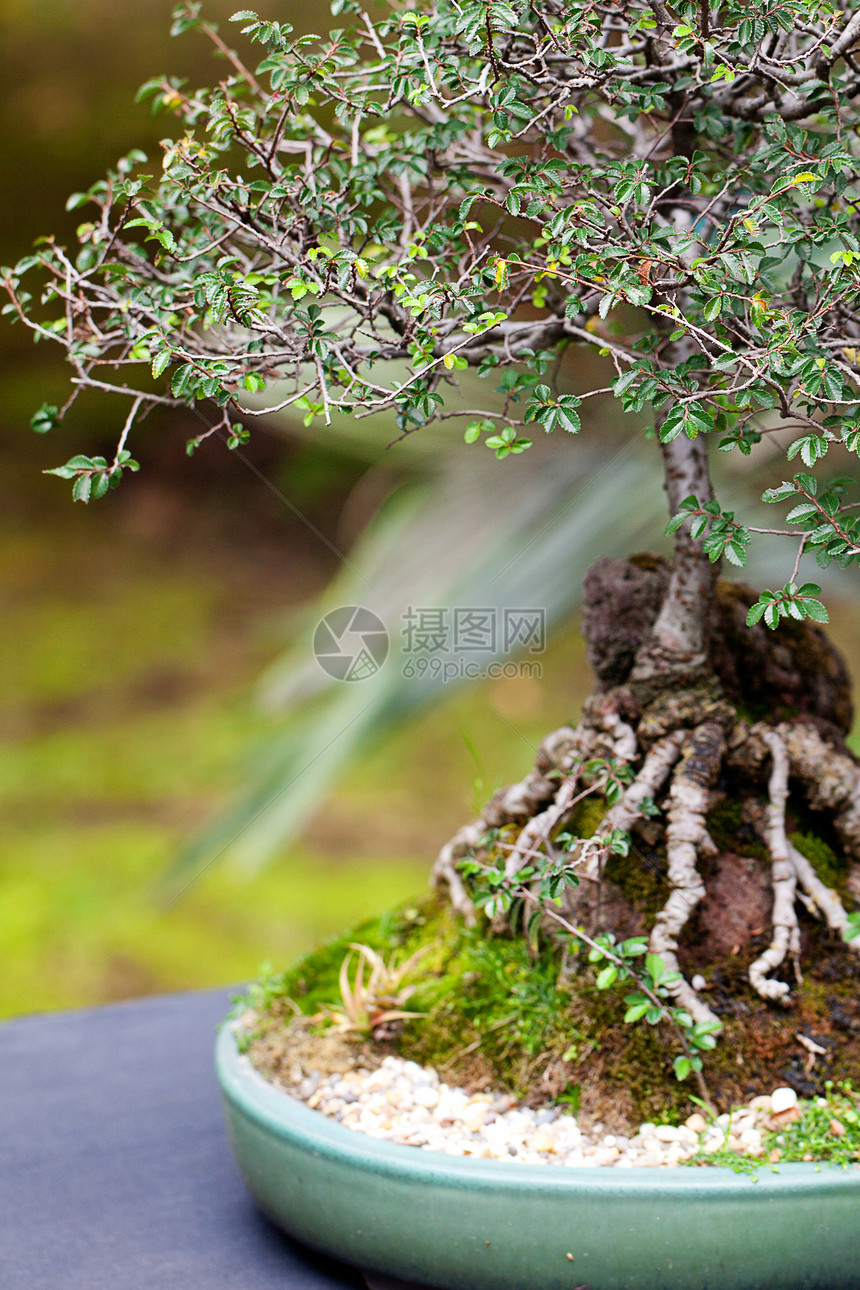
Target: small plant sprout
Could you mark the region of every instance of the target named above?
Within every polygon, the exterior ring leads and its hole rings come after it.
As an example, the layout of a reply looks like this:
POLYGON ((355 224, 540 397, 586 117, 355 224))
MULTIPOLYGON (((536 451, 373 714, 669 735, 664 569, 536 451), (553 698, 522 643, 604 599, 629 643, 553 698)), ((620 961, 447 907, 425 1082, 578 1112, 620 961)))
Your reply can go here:
POLYGON ((379 1036, 392 1023, 401 1022, 423 1014, 404 1010, 403 1006, 415 991, 415 985, 403 986, 403 981, 414 969, 428 947, 421 948, 399 965, 393 957, 387 964, 379 953, 365 944, 351 943, 349 952, 342 962, 339 974, 340 1005, 326 1006, 316 1019, 326 1021, 338 1032, 366 1037, 379 1036), (354 978, 349 977, 354 954, 358 955, 354 978), (365 982, 366 967, 370 973, 365 982))

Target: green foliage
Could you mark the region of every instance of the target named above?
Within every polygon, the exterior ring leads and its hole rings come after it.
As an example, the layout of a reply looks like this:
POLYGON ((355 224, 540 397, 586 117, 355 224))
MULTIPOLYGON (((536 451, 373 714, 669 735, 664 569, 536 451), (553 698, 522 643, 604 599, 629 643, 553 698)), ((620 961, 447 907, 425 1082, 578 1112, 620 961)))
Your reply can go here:
POLYGON ((684 1009, 670 1005, 670 987, 681 978, 678 973, 670 974, 661 955, 648 952, 648 941, 645 937, 630 938, 617 945, 613 935, 609 933, 596 936, 588 952, 588 962, 596 964, 608 958, 609 963, 598 972, 595 983, 598 990, 606 990, 617 984, 632 983, 640 988, 625 995, 624 1024, 630 1025, 643 1021, 652 1026, 668 1021, 681 1038, 684 1050, 674 1056, 672 1065, 677 1081, 683 1081, 692 1073, 702 1071, 703 1063, 700 1053, 713 1049, 716 1043, 714 1035, 721 1027, 719 1022, 695 1022, 684 1009), (644 959, 640 968, 634 960, 644 959))
POLYGON ((754 1174, 766 1165, 777 1173, 781 1165, 794 1162, 827 1162, 845 1167, 855 1166, 860 1158, 860 1100, 850 1081, 838 1084, 826 1081, 825 1096, 799 1102, 800 1118, 783 1126, 775 1127, 763 1135, 761 1157, 742 1156, 727 1146, 712 1152, 700 1152, 684 1163, 691 1165, 707 1164, 728 1166, 736 1171, 754 1174))
POLYGON ((323 946, 280 975, 265 972, 234 1005, 237 1013, 250 1006, 263 1015, 280 1016, 288 998, 306 1015, 314 1015, 341 1005, 340 977, 343 960, 355 936, 384 956, 422 956, 411 1001, 418 1014, 399 1038, 401 1055, 446 1066, 471 1045, 494 1067, 501 1082, 522 1095, 527 1072, 536 1058, 561 1057, 578 1039, 569 1017, 570 992, 560 979, 561 958, 558 949, 547 943, 535 953, 518 937, 488 937, 455 921, 446 905, 429 901, 392 911, 323 946))
MULTIPOLYGON (((140 95, 168 120, 160 167, 131 151, 109 175, 69 201, 87 214, 70 251, 48 238, 3 275, 9 317, 63 348, 75 371, 75 393, 65 408, 42 407, 33 428, 49 432, 83 389, 113 389, 134 402, 121 443, 151 406, 205 403, 215 411, 210 430, 238 445, 254 417, 296 405, 311 423, 390 409, 404 435, 443 415, 463 416, 457 381, 466 372, 490 383, 483 408, 471 409, 467 441, 482 439, 501 460, 526 451, 521 421, 576 434, 582 397, 557 388, 555 356, 570 343, 594 347, 615 364, 614 394, 626 412, 652 415, 660 442, 716 436, 721 451, 749 456, 772 431, 787 429, 786 457, 806 470, 765 493, 765 501, 790 504, 782 527, 766 531, 735 518, 735 508, 687 499, 671 525, 688 525, 711 557, 743 566, 752 535, 771 531, 841 567, 860 561, 860 523, 850 477, 816 479, 826 458, 853 465, 860 446, 860 360, 850 338, 860 333, 860 243, 856 229, 860 72, 849 55, 855 12, 818 0, 793 0, 755 12, 735 0, 718 11, 684 0, 671 11, 639 0, 618 10, 547 0, 538 5, 490 0, 429 0, 370 19, 355 0, 334 0, 335 31, 310 37, 244 9, 235 16, 242 50, 233 52, 194 2, 177 6, 172 31, 208 36, 225 62, 217 84, 191 91, 175 78, 154 77, 140 95)), ((103 495, 131 464, 79 457, 58 470, 82 501, 103 495)), ((816 595, 796 588, 796 569, 780 593, 767 593, 756 610, 772 628, 785 616, 825 620, 816 595)))
POLYGON ((387 961, 375 950, 362 942, 352 942, 338 972, 339 1002, 325 1007, 317 1019, 339 1031, 370 1037, 390 1023, 405 1021, 422 1014, 403 1010, 402 1006, 415 991, 415 985, 404 985, 404 980, 415 971, 419 960, 430 947, 422 946, 401 963, 395 954, 387 961), (353 952, 357 955, 357 965, 352 980, 350 975, 353 952), (369 974, 365 982, 365 968, 369 974))
POLYGON ((248 986, 246 994, 238 996, 235 1001, 235 1012, 250 1007, 262 1014, 270 1011, 274 1004, 290 998, 304 1015, 313 1015, 330 1006, 336 1006, 341 997, 341 970, 354 944, 359 943, 378 953, 390 953, 408 945, 414 949, 413 938, 427 922, 426 912, 413 906, 406 906, 360 924, 342 936, 336 937, 304 956, 289 968, 279 973, 273 973, 268 965, 262 966, 259 979, 248 986))
POLYGON ((121 480, 124 469, 136 472, 139 468, 139 464, 131 458, 131 454, 126 450, 120 450, 112 464, 108 464, 107 460, 100 456, 92 458, 80 454, 73 457, 63 466, 44 472, 74 481, 73 490, 73 500, 85 502, 101 498, 111 489, 117 487, 121 480))
POLYGON ((835 1086, 829 1081, 826 1087, 826 1097, 816 1098, 801 1105, 802 1114, 799 1120, 781 1129, 765 1142, 765 1147, 778 1150, 783 1162, 811 1159, 845 1165, 854 1164, 860 1159, 860 1108, 857 1095, 850 1082, 835 1086))
POLYGON ((695 539, 702 539, 702 548, 713 564, 724 558, 734 565, 741 568, 746 562, 746 547, 751 539, 749 529, 736 522, 732 511, 723 512, 717 500, 702 504, 696 496, 692 495, 682 501, 678 511, 667 524, 665 532, 668 536, 676 531, 689 519, 689 534, 695 539))
POLYGON ((772 629, 776 628, 781 618, 788 617, 798 620, 809 618, 815 622, 828 623, 828 613, 822 602, 816 598, 821 592, 821 587, 814 583, 805 583, 799 589, 793 581, 786 584, 780 592, 773 592, 767 589, 762 592, 757 602, 750 607, 747 616, 747 625, 753 625, 763 618, 766 625, 772 629))
POLYGON ((520 938, 494 938, 473 932, 466 933, 460 964, 465 979, 463 998, 457 1001, 456 1007, 469 1031, 487 1032, 492 1025, 504 1032, 499 1037, 506 1043, 514 1041, 519 1049, 529 1057, 535 1057, 558 1040, 562 1031, 566 1047, 576 1039, 568 1020, 569 992, 560 981, 560 955, 551 946, 535 956, 520 938))

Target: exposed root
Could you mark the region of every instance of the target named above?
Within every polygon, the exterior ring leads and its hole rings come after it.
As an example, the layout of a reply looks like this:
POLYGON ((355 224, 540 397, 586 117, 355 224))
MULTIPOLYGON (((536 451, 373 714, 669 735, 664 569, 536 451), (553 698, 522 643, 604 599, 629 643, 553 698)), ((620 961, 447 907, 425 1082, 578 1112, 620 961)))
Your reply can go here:
MULTIPOLYGON (((590 791, 587 787, 583 793, 577 794, 579 766, 573 765, 551 804, 542 812, 530 820, 521 832, 506 865, 506 877, 511 878, 543 848, 548 846, 555 830, 564 823, 581 797, 590 791)), ((638 754, 636 735, 632 727, 620 717, 613 706, 603 715, 602 726, 608 738, 612 755, 617 760, 628 764, 634 761, 638 754)), ((585 864, 591 864, 590 856, 601 849, 586 842, 579 858, 585 864)), ((595 741, 584 736, 588 727, 584 722, 578 733, 587 745, 595 741)))
POLYGON ((836 892, 826 886, 816 874, 810 861, 789 842, 788 851, 798 881, 809 899, 809 903, 823 916, 828 926, 842 936, 849 948, 860 954, 860 931, 850 939, 845 938, 845 934, 849 927, 848 915, 836 892))
POLYGON ((784 741, 777 731, 765 730, 761 735, 771 751, 773 764, 768 786, 769 797, 764 834, 771 860, 771 878, 773 890, 773 936, 768 949, 751 964, 748 975, 752 986, 762 998, 774 1001, 785 1001, 792 988, 785 982, 769 977, 768 973, 779 967, 789 952, 799 961, 800 936, 795 907, 797 873, 790 855, 785 825, 785 810, 788 793, 789 760, 784 741))
POLYGON ((682 975, 677 957, 678 937, 705 893, 704 885, 696 867, 697 852, 700 847, 709 843, 705 822, 711 791, 717 778, 724 749, 724 734, 719 724, 707 722, 693 731, 686 743, 679 769, 675 772, 669 794, 667 837, 668 878, 672 888, 670 896, 656 917, 650 940, 651 951, 661 956, 668 972, 679 977, 669 989, 680 1006, 684 1007, 697 1023, 719 1021, 716 1016, 682 975))
POLYGON ((546 737, 540 745, 533 770, 521 781, 501 790, 493 797, 477 820, 465 826, 441 849, 433 868, 431 881, 437 886, 447 886, 453 907, 471 927, 475 920, 475 908, 457 871, 458 863, 478 848, 487 832, 514 823, 535 823, 545 806, 567 791, 569 779, 575 780, 573 769, 588 755, 592 734, 588 727, 582 725, 575 730, 570 727, 562 727, 546 737), (559 788, 559 775, 567 778, 559 788))
MULTIPOLYGON (((686 731, 677 731, 657 742, 648 753, 638 774, 626 790, 621 800, 607 812, 598 830, 602 836, 616 829, 628 831, 640 816, 646 799, 655 800, 679 756, 686 738, 686 731)), ((583 848, 587 853, 583 858, 581 873, 586 879, 597 880, 600 876, 601 848, 583 848)))
MULTIPOLYGON (((740 787, 745 819, 753 823, 768 849, 773 897, 771 941, 747 969, 750 985, 765 1002, 789 1005, 793 986, 773 974, 790 958, 801 982, 798 901, 860 954, 860 931, 849 940, 854 925, 838 893, 827 886, 810 861, 788 840, 786 818, 790 790, 796 781, 811 809, 827 813, 860 873, 860 765, 810 725, 799 722, 747 725, 715 691, 671 691, 639 709, 629 691, 620 688, 593 697, 578 728, 563 727, 543 741, 533 769, 522 781, 497 793, 478 819, 464 828, 441 850, 434 869, 435 883, 447 886, 453 906, 472 925, 476 911, 458 867, 461 861, 486 849, 488 832, 517 825, 516 842, 499 839, 499 847, 509 853, 504 873, 512 888, 522 867, 562 862, 600 890, 609 837, 616 829, 628 835, 647 812, 648 799, 663 810, 669 896, 653 920, 649 941, 651 951, 662 958, 673 1002, 691 1015, 694 1022, 720 1027, 720 1019, 684 975, 679 960, 683 933, 706 891, 698 860, 717 851, 705 825, 722 772, 740 787), (592 837, 581 840, 575 853, 559 856, 553 846, 557 830, 569 821, 579 802, 595 788, 582 769, 592 758, 608 758, 639 769, 617 802, 604 814, 592 837), (757 799, 757 784, 767 788, 757 799)), ((544 912, 586 940, 601 918, 599 897, 595 908, 582 887, 566 889, 561 910, 549 904, 544 912)), ((500 911, 490 924, 497 932, 507 927, 507 914, 500 911)), ((526 899, 539 902, 539 890, 527 884, 526 899)))
POLYGON ((476 918, 475 908, 456 867, 458 863, 473 851, 479 847, 488 827, 484 818, 480 817, 477 821, 465 825, 442 848, 434 864, 431 880, 434 885, 447 887, 453 909, 464 918, 468 926, 473 926, 476 918))
POLYGON ((617 711, 610 711, 604 716, 603 725, 611 740, 614 757, 619 761, 630 763, 634 761, 638 753, 638 746, 636 734, 632 727, 620 717, 617 711))
POLYGON ((778 732, 784 741, 790 764, 791 774, 802 783, 811 809, 832 813, 835 828, 849 856, 856 861, 860 861, 860 764, 825 741, 813 726, 799 723, 787 724, 778 726, 778 732))
POLYGON ((513 878, 526 863, 548 843, 554 831, 568 816, 577 799, 576 792, 578 781, 575 769, 573 768, 559 788, 551 805, 538 815, 533 817, 520 832, 515 845, 506 863, 505 873, 508 878, 513 878))

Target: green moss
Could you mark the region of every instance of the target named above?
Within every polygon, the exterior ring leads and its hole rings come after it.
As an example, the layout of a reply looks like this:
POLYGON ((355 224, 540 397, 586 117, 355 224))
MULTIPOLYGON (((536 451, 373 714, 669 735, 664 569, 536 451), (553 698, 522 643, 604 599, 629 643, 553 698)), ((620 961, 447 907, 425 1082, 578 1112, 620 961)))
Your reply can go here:
POLYGON ((340 997, 339 974, 343 961, 350 953, 352 944, 362 944, 381 953, 387 959, 395 953, 401 961, 422 945, 437 951, 434 956, 428 955, 422 971, 438 972, 440 955, 444 962, 445 933, 444 924, 451 921, 450 915, 440 902, 426 901, 419 904, 408 904, 361 922, 348 932, 329 940, 310 953, 302 956, 290 967, 280 973, 272 973, 268 966, 263 969, 260 980, 250 986, 244 1001, 259 1009, 271 1008, 286 999, 292 1000, 305 1015, 313 1015, 324 1005, 336 1003, 340 997))
POLYGON ((827 842, 814 833, 797 831, 789 834, 789 840, 813 865, 819 878, 829 887, 837 888, 844 883, 847 871, 847 864, 844 856, 840 856, 827 842))
MULTIPOLYGON (((533 953, 522 937, 489 936, 482 930, 459 929, 443 974, 436 983, 420 988, 415 997, 416 1008, 423 1002, 428 1014, 405 1031, 401 1047, 404 1054, 446 1069, 462 1069, 471 1055, 485 1064, 497 1082, 522 1098, 532 1092, 530 1081, 538 1064, 543 1071, 553 1062, 563 1062, 566 1052, 577 1049, 583 1037, 573 1024, 570 1013, 571 991, 561 978, 562 959, 558 948, 546 941, 533 953)), ((559 1070, 560 1082, 554 1091, 559 1094, 568 1083, 559 1070)))
MULTIPOLYGON (((352 941, 361 941, 388 957, 396 952, 401 959, 421 946, 429 947, 413 980, 417 987, 408 1005, 424 1015, 409 1022, 398 1039, 398 1051, 404 1057, 435 1066, 455 1082, 496 1085, 533 1102, 555 1100, 577 1105, 581 1086, 593 1085, 596 1070, 603 1080, 606 1113, 612 1114, 616 1101, 632 1118, 661 1120, 690 1113, 690 1088, 679 1086, 671 1074, 672 1048, 662 1027, 624 1025, 624 989, 598 991, 594 984, 595 968, 579 956, 566 961, 559 946, 546 939, 533 951, 522 937, 488 935, 486 927, 470 930, 453 918, 446 904, 432 900, 370 920, 305 957, 279 976, 265 975, 243 1002, 282 1017, 284 999, 289 996, 307 1016, 339 1000, 338 973, 352 941)), ((588 1105, 593 1114, 602 1114, 591 1088, 588 1105)))
POLYGON ((599 795, 585 797, 578 805, 565 827, 565 831, 581 838, 587 838, 593 836, 604 819, 608 808, 605 798, 599 795))
POLYGON ((610 855, 605 865, 604 874, 607 881, 615 885, 630 904, 650 916, 654 916, 665 903, 667 892, 665 869, 665 856, 658 853, 655 861, 646 860, 637 848, 631 848, 630 854, 625 857, 610 855))
POLYGON ((766 1150, 778 1149, 782 1162, 814 1159, 847 1165, 855 1163, 860 1157, 860 1102, 849 1081, 837 1088, 828 1082, 825 1097, 815 1099, 802 1105, 802 1115, 800 1119, 770 1136, 764 1145, 766 1150))
POLYGON ((602 1102, 611 1107, 615 1102, 624 1110, 631 1122, 676 1122, 690 1114, 693 1108, 690 1095, 696 1091, 691 1082, 679 1084, 672 1073, 671 1062, 678 1049, 674 1036, 662 1025, 652 1026, 643 1021, 627 1026, 623 1020, 626 1007, 623 996, 634 985, 603 991, 599 991, 585 968, 577 979, 573 1015, 584 1040, 583 1049, 585 1057, 577 1076, 584 1082, 588 1077, 587 1066, 594 1062, 602 1087, 602 1102))
MULTIPOLYGON (((503 1088, 535 1105, 551 1100, 581 1105, 589 1117, 618 1125, 683 1120, 694 1109, 695 1081, 677 1082, 671 1066, 680 1044, 666 1024, 624 1023, 625 995, 636 987, 631 981, 598 991, 595 968, 584 953, 569 952, 547 938, 532 950, 521 935, 490 935, 485 923, 470 931, 453 917, 446 902, 435 899, 405 906, 361 924, 307 956, 278 977, 267 976, 250 997, 255 1006, 270 1009, 273 1022, 285 1015, 284 997, 292 997, 307 1016, 340 1001, 338 973, 353 940, 402 960, 421 946, 428 947, 411 981, 417 987, 408 1005, 424 1015, 409 1021, 395 1042, 400 1055, 437 1068, 452 1083, 503 1088)), ((830 1015, 837 1003, 850 1021, 856 1014, 856 979, 843 979, 842 948, 835 944, 821 961, 812 960, 795 996, 796 1015, 789 1021, 759 1003, 748 984, 746 959, 736 955, 714 972, 714 998, 731 997, 739 1008, 724 1014, 725 1031, 705 1061, 705 1079, 721 1110, 740 1103, 754 1094, 793 1080, 792 1070, 810 1091, 824 1089, 826 1079, 842 1080, 856 1070, 857 1046, 853 1030, 842 1034, 812 1076, 798 1062, 797 1030, 825 1036, 831 1033, 830 1015)))
POLYGON ((719 852, 737 853, 769 863, 767 849, 743 817, 742 803, 739 799, 726 797, 708 812, 706 821, 709 834, 719 852))
POLYGON ((764 1134, 762 1141, 762 1155, 757 1158, 740 1156, 727 1147, 708 1153, 700 1152, 684 1163, 690 1165, 708 1164, 729 1166, 737 1172, 755 1173, 759 1168, 768 1167, 777 1173, 781 1164, 807 1161, 828 1162, 848 1167, 860 1160, 860 1100, 850 1081, 837 1085, 828 1080, 824 1096, 797 1103, 802 1114, 797 1121, 764 1134))

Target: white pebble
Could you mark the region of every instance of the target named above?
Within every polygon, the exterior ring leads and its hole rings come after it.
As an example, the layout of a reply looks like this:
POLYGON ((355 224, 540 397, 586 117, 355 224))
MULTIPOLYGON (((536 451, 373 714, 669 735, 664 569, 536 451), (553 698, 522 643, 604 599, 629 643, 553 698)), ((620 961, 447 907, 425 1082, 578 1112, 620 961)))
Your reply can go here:
POLYGON ((771 1110, 773 1114, 779 1114, 792 1108, 797 1105, 797 1095, 794 1089, 787 1087, 780 1087, 773 1091, 771 1095, 771 1110))
POLYGON ((432 1109, 439 1105, 440 1097, 436 1089, 427 1084, 420 1084, 412 1091, 412 1099, 417 1105, 428 1109, 432 1109))
POLYGON ((676 1167, 700 1150, 709 1155, 726 1144, 753 1157, 762 1155, 762 1120, 797 1105, 796 1093, 788 1087, 752 1099, 746 1106, 721 1115, 711 1124, 697 1111, 680 1126, 643 1123, 631 1138, 609 1132, 598 1122, 585 1134, 574 1116, 558 1107, 531 1108, 520 1105, 510 1094, 471 1092, 445 1084, 436 1071, 388 1054, 375 1070, 356 1068, 345 1073, 325 1075, 322 1071, 303 1072, 297 1064, 282 1085, 311 1107, 368 1136, 456 1156, 573 1168, 676 1167))

